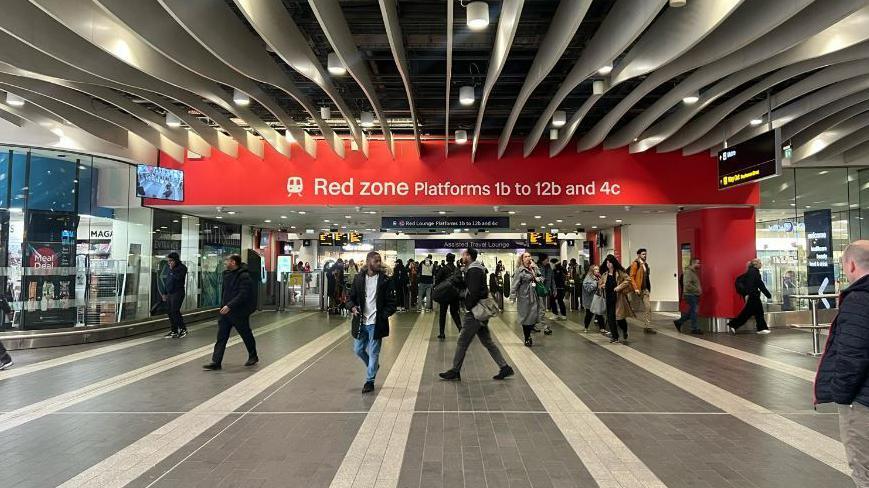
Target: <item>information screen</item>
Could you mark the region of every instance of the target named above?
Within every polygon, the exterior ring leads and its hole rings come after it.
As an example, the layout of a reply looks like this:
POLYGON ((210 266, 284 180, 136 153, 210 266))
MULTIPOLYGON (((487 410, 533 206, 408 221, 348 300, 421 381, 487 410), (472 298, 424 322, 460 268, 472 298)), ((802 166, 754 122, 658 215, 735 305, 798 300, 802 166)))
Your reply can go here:
POLYGON ((137 197, 150 198, 178 201, 183 201, 183 189, 184 175, 183 171, 164 168, 148 165, 137 165, 137 180, 136 191, 137 197))
POLYGON ((718 152, 718 182, 719 190, 726 189, 750 183, 754 183, 780 174, 781 162, 779 147, 780 135, 780 128, 774 131, 770 131, 738 144, 729 147, 718 152))
POLYGON ((548 233, 530 232, 527 239, 529 248, 557 248, 559 243, 557 234, 548 233))
POLYGON ((335 245, 334 241, 334 237, 332 233, 320 233, 319 235, 318 242, 320 246, 333 246, 335 245))
POLYGON ((363 241, 363 234, 356 232, 349 232, 348 235, 347 233, 348 237, 349 244, 361 244, 363 241))

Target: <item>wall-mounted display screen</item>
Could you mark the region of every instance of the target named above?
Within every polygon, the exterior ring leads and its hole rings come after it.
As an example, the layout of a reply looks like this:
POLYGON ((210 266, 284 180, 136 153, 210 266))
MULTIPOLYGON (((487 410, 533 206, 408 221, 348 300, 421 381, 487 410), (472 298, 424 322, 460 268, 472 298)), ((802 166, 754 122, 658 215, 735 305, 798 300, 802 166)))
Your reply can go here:
POLYGON ((557 235, 552 233, 529 232, 527 238, 528 244, 528 248, 557 248, 559 243, 557 235))
POLYGON ((781 167, 780 146, 780 128, 765 133, 743 142, 726 148, 718 152, 718 184, 719 190, 756 182, 779 175, 781 167))
POLYGON ((148 165, 137 165, 137 176, 136 193, 137 197, 161 199, 177 201, 183 201, 184 197, 183 192, 184 175, 183 171, 164 168, 148 165))
POLYGON ((334 233, 320 233, 318 239, 318 244, 321 246, 335 246, 334 239, 334 233))

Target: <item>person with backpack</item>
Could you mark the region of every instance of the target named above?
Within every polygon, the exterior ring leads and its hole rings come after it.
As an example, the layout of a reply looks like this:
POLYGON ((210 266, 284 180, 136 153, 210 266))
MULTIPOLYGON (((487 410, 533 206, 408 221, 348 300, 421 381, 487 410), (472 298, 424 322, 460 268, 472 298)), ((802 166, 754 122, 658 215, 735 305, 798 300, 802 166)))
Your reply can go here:
POLYGON ((869 241, 861 240, 848 245, 842 253, 842 270, 851 284, 840 294, 838 314, 831 325, 824 353, 819 364, 814 386, 814 404, 835 403, 838 409, 840 434, 854 482, 858 488, 869 488, 869 353, 869 273, 869 241))
MULTIPOLYGON (((439 302, 439 332, 438 339, 442 340, 445 339, 445 332, 446 316, 448 310, 458 330, 461 331, 460 301, 460 297, 456 294, 444 302, 439 302)), ((440 285, 443 283, 451 282, 457 271, 455 264, 455 255, 449 252, 446 256, 446 260, 445 265, 439 266, 435 281, 438 285, 445 286, 452 286, 452 282, 448 285, 440 285)))
POLYGON ((389 336, 389 319, 396 311, 396 299, 392 279, 387 276, 383 268, 381 255, 374 250, 366 255, 366 264, 361 272, 357 275, 352 283, 346 307, 351 310, 352 315, 351 334, 354 339, 354 351, 366 366, 366 377, 361 393, 369 393, 374 390, 374 382, 379 366, 379 356, 383 338, 389 336))
POLYGON ((760 270, 762 266, 760 259, 755 258, 748 262, 747 267, 747 271, 736 279, 735 286, 737 293, 744 298, 745 304, 742 310, 738 316, 727 323, 729 330, 733 334, 752 317, 755 318, 757 334, 769 334, 770 332, 764 316, 764 309, 760 297, 761 293, 769 299, 771 299, 771 294, 768 290, 763 282, 760 274, 760 270))
POLYGON ((682 325, 689 320, 691 321, 691 334, 700 335, 702 332, 698 325, 697 314, 702 289, 699 277, 697 273, 700 266, 700 260, 697 258, 693 258, 690 265, 686 266, 681 277, 681 284, 682 296, 689 308, 687 312, 681 314, 680 318, 674 321, 674 325, 681 334, 682 330, 682 325))
POLYGON ((492 378, 496 380, 502 380, 515 374, 514 370, 509 366, 492 338, 488 325, 488 320, 478 320, 474 314, 474 308, 489 297, 489 292, 485 276, 487 272, 486 268, 476 260, 478 253, 475 248, 467 248, 462 254, 463 273, 465 293, 465 313, 455 352, 452 369, 438 374, 443 380, 460 381, 461 377, 460 373, 467 350, 476 335, 499 367, 499 372, 492 378))
POLYGON ((433 310, 433 306, 431 298, 431 291, 433 286, 434 276, 434 264, 431 253, 419 264, 418 275, 418 290, 417 305, 420 312, 429 312, 433 310))
POLYGON ((222 361, 232 328, 235 328, 245 345, 248 353, 248 359, 245 365, 249 367, 257 364, 259 360, 257 351, 255 338, 250 327, 249 318, 256 308, 256 298, 254 286, 249 272, 238 255, 230 255, 225 262, 226 269, 223 273, 222 300, 222 307, 219 311, 218 332, 211 363, 205 365, 204 369, 214 371, 222 369, 222 361))
POLYGON ((651 318, 651 308, 650 295, 651 291, 650 268, 647 262, 648 251, 644 248, 637 250, 637 257, 631 264, 629 268, 629 275, 634 291, 632 305, 636 312, 642 310, 642 319, 644 323, 644 332, 654 334, 656 332, 652 325, 651 318))

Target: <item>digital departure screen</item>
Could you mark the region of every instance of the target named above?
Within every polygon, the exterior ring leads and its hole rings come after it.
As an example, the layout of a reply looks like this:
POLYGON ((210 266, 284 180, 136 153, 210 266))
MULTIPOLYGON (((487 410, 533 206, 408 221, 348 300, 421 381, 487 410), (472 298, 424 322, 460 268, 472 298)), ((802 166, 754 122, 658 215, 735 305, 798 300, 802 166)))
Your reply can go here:
POLYGON ((359 244, 363 242, 363 234, 356 232, 349 232, 347 233, 348 237, 348 240, 349 244, 359 244))
POLYGON ((558 234, 534 232, 529 232, 527 238, 528 248, 557 248, 559 243, 557 235, 558 234))
POLYGON ((318 244, 321 246, 335 246, 333 233, 319 233, 318 244))
POLYGON ((781 167, 779 153, 780 128, 774 131, 770 131, 738 144, 729 147, 718 152, 718 186, 720 190, 756 182, 779 175, 781 167))

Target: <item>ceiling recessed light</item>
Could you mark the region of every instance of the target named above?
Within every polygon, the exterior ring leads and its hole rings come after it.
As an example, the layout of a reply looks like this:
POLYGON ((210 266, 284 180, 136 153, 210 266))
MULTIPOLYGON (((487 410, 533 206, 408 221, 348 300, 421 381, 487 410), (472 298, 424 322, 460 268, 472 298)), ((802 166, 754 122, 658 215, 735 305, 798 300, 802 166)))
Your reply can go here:
POLYGON ((546 225, 551 226, 555 225, 553 224, 555 223, 549 223, 546 225))
POLYGON ((219 215, 214 217, 217 219, 222 219, 223 217, 219 215))
POLYGON ((600 219, 604 219, 607 217, 604 215, 600 215, 599 217, 600 219))
POLYGON ((520 226, 526 226, 527 224, 526 222, 522 222, 521 221, 520 226))
POLYGON ((763 123, 763 120, 758 118, 757 118, 750 120, 750 125, 753 126, 757 126, 763 123))
POLYGON ((330 223, 331 222, 330 219, 324 219, 325 224, 326 223, 330 223))
POLYGON ((616 223, 621 223, 623 222, 622 219, 616 219, 616 223))
POLYGON ((283 215, 279 217, 282 219, 287 219, 287 216, 283 215))
POLYGON ((305 215, 306 213, 306 211, 303 211, 302 210, 298 211, 298 214, 301 215, 305 215))
POLYGON ((820 175, 824 175, 829 173, 829 171, 828 170, 824 170, 817 173, 820 175))
POLYGON ((296 226, 290 226, 291 229, 296 229, 296 226))
POLYGON ((514 215, 517 213, 514 211, 508 211, 508 214, 510 215, 514 215))
POLYGON ((602 66, 598 69, 598 73, 601 75, 609 75, 613 68, 612 64, 607 64, 602 66))
POLYGON ((556 219, 556 222, 561 223, 564 221, 561 219, 556 219))
POLYGON ((344 217, 345 219, 349 219, 352 217, 349 215, 345 215, 344 217))
POLYGON ((535 215, 534 218, 536 219, 540 219, 543 218, 539 215, 535 215))
POLYGON ((269 223, 273 222, 269 219, 264 220, 265 223, 269 223))
POLYGON ((684 97, 683 98, 682 100, 684 104, 689 105, 697 103, 699 100, 699 93, 696 93, 696 92, 684 97))
POLYGON ((446 211, 438 211, 438 214, 443 215, 447 214, 446 213, 446 211))
POLYGON ((599 227, 595 225, 591 227, 593 228, 591 229, 596 229, 599 227))
POLYGON ((578 222, 574 225, 578 226, 582 226, 582 224, 578 222))

